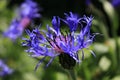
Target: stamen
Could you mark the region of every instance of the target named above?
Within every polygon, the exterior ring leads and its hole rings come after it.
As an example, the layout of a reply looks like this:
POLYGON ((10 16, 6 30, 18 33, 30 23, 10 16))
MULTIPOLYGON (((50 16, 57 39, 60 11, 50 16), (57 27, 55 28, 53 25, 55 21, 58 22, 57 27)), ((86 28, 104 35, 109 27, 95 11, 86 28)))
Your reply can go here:
POLYGON ((54 38, 54 42, 57 47, 57 48, 61 49, 58 45, 55 39, 54 38))
POLYGON ((60 49, 62 49, 57 45, 57 43, 54 38, 54 40, 50 39, 50 38, 46 37, 46 39, 50 43, 51 46, 54 47, 55 49, 56 47, 60 49), (51 42, 53 42, 53 44, 51 42), (54 45, 55 44, 55 45, 54 45))
POLYGON ((49 44, 55 48, 54 45, 53 45, 48 37, 46 37, 46 39, 49 43, 49 44))
POLYGON ((59 38, 62 42, 62 39, 60 35, 59 34, 59 38))

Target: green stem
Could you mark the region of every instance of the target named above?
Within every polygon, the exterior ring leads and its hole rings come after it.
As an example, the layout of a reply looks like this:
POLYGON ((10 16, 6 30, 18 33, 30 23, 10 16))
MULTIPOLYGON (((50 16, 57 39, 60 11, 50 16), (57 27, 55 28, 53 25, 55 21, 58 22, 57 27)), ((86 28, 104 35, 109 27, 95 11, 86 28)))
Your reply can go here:
POLYGON ((70 78, 72 79, 70 80, 77 80, 75 71, 72 69, 73 70, 68 70, 70 78))
POLYGON ((118 37, 115 37, 116 49, 116 54, 117 64, 118 64, 117 68, 119 71, 120 65, 120 61, 119 63, 120 59, 120 53, 119 46, 119 42, 118 37))

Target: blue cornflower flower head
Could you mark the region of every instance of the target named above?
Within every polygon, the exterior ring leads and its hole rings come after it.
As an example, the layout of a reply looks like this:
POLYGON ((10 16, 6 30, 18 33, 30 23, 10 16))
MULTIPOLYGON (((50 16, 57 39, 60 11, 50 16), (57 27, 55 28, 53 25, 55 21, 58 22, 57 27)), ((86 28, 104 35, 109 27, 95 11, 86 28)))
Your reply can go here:
POLYGON ((11 74, 13 71, 13 70, 8 67, 1 59, 0 62, 0 77, 11 74))
POLYGON ((41 9, 39 7, 38 9, 37 3, 36 3, 31 0, 26 0, 25 2, 21 4, 20 8, 18 10, 18 15, 12 22, 8 29, 8 31, 7 29, 4 33, 4 37, 5 36, 13 40, 13 41, 17 39, 17 38, 21 36, 25 28, 29 25, 30 25, 30 23, 34 20, 32 19, 39 18, 42 16, 37 12, 41 9))
POLYGON ((120 4, 120 0, 111 0, 111 2, 114 7, 118 7, 120 4))
POLYGON ((88 7, 91 3, 91 0, 86 0, 85 2, 88 7))
MULTIPOLYGON (((91 34, 90 32, 90 28, 92 24, 93 17, 92 16, 88 17, 84 16, 80 18, 77 18, 71 11, 69 17, 66 13, 65 16, 67 17, 66 19, 62 19, 58 17, 54 16, 52 20, 52 26, 51 28, 48 24, 47 27, 47 31, 40 30, 37 28, 32 31, 27 30, 27 34, 29 35, 29 39, 24 38, 25 42, 23 42, 23 46, 27 46, 28 47, 27 52, 31 53, 30 55, 33 57, 37 57, 44 56, 38 63, 36 66, 35 70, 37 69, 40 64, 44 61, 46 57, 50 57, 50 60, 46 66, 47 67, 57 56, 59 57, 59 61, 62 67, 66 69, 71 69, 77 64, 75 63, 79 63, 82 61, 79 58, 78 52, 81 51, 82 53, 82 60, 84 57, 84 53, 83 49, 86 48, 88 49, 89 47, 92 43, 95 36, 95 34, 91 34), (60 22, 62 22, 66 24, 69 29, 69 31, 65 33, 60 30, 61 28, 60 22), (79 33, 78 30, 77 30, 80 26, 79 33), (71 20, 72 24, 69 23, 71 20), (72 25, 74 24, 78 24, 76 25, 72 25), (79 27, 78 25, 79 24, 79 27)), ((94 55, 95 57, 95 55, 91 49, 90 52, 94 55)))
POLYGON ((31 0, 27 0, 20 6, 20 10, 19 10, 21 18, 22 17, 27 17, 31 19, 38 18, 42 16, 38 13, 41 9, 39 8, 38 7, 37 3, 36 3, 31 0))
POLYGON ((17 39, 18 37, 22 35, 23 29, 23 27, 19 24, 19 20, 18 22, 15 18, 15 20, 13 20, 9 28, 4 34, 4 36, 5 36, 13 40, 13 41, 17 39))

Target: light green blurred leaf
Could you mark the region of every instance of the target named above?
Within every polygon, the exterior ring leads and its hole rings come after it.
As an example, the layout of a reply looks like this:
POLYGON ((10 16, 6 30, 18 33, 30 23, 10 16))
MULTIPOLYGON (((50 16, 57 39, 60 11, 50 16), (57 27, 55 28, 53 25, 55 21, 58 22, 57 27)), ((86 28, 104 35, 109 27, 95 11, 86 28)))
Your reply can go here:
POLYGON ((120 80, 120 75, 116 75, 118 76, 116 76, 111 80, 120 80))
POLYGON ((8 0, 0 0, 0 11, 4 9, 6 7, 7 1, 8 0))
POLYGON ((112 3, 111 5, 107 0, 100 0, 103 5, 105 11, 109 17, 110 21, 111 21, 112 29, 111 31, 113 31, 113 33, 117 30, 119 26, 118 27, 119 23, 118 14, 116 12, 113 6, 112 7, 112 3))
POLYGON ((95 43, 93 47, 95 51, 96 52, 101 54, 109 52, 109 47, 107 45, 99 43, 95 43))
POLYGON ((103 71, 107 71, 109 68, 111 64, 111 61, 106 57, 104 56, 100 59, 99 66, 103 71))
POLYGON ((55 75, 56 75, 56 80, 68 80, 68 79, 67 75, 66 75, 62 73, 57 72, 55 75))
POLYGON ((24 73, 23 76, 23 80, 41 80, 37 78, 38 77, 33 74, 29 72, 28 73, 24 73))

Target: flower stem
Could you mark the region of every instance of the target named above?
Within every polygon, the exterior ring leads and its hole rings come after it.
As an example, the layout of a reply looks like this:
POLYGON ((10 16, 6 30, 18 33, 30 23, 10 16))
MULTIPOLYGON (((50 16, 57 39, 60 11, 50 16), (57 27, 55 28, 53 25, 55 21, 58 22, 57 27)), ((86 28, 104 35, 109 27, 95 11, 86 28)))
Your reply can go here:
POLYGON ((70 78, 72 79, 70 80, 77 80, 75 70, 71 69, 73 70, 68 70, 70 78))

